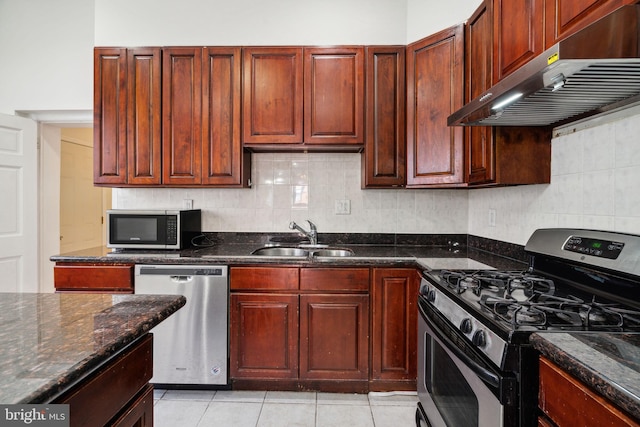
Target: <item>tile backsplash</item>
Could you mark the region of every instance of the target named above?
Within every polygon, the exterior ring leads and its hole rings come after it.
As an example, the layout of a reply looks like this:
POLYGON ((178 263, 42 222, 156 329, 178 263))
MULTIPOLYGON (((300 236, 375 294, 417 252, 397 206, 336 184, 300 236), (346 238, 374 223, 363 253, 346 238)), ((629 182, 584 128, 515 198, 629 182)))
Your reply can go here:
POLYGON ((548 227, 569 227, 607 230, 640 234, 640 121, 640 115, 635 115, 554 138, 552 144, 551 184, 542 185, 487 189, 469 191, 469 234, 520 244, 524 244, 534 229, 548 227), (495 226, 489 225, 489 211, 495 211, 495 226))
POLYGON ((287 232, 289 221, 303 222, 308 218, 316 223, 320 232, 381 233, 465 233, 497 240, 524 245, 534 229, 546 227, 570 227, 603 229, 640 234, 640 114, 554 138, 552 142, 552 171, 551 184, 468 190, 362 190, 360 186, 361 173, 360 154, 316 153, 308 154, 266 153, 252 154, 252 189, 118 189, 114 191, 114 208, 181 208, 184 199, 193 200, 194 207, 203 209, 203 227, 204 231, 261 232, 287 232), (350 214, 336 214, 336 202, 346 200, 350 202, 350 214))
POLYGON ((319 232, 386 233, 466 233, 468 220, 467 192, 458 190, 361 190, 361 154, 347 153, 315 153, 307 154, 269 153, 252 153, 252 189, 117 189, 114 193, 114 208, 181 208, 184 199, 194 200, 194 208, 203 209, 203 230, 208 231, 279 232, 288 231, 288 223, 293 220, 307 228, 305 220, 310 219, 318 226, 319 232), (349 200, 351 214, 336 214, 336 202, 349 200))

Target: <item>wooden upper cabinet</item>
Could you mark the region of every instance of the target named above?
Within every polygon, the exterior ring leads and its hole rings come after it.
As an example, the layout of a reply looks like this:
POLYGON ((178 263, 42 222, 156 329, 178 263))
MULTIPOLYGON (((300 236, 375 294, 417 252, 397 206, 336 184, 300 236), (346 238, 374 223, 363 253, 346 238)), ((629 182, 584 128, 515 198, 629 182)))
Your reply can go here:
MULTIPOLYGON (((467 22, 465 38, 465 104, 485 93, 492 86, 493 42, 493 31, 492 0, 485 0, 467 22)), ((469 184, 473 184, 491 182, 495 180, 495 148, 493 128, 488 126, 470 126, 464 128, 465 136, 465 181, 469 184)))
POLYGON ((304 143, 309 144, 362 144, 364 140, 364 49, 360 47, 338 47, 334 48, 306 47, 304 51, 304 143))
POLYGON ((207 184, 225 186, 248 186, 248 175, 250 171, 250 155, 243 150, 241 140, 241 119, 240 115, 241 101, 241 47, 222 47, 218 48, 206 47, 203 54, 202 105, 202 133, 203 137, 202 156, 202 183, 207 184))
POLYGON ((163 134, 163 184, 193 185, 201 183, 202 135, 202 102, 201 98, 202 86, 202 48, 194 47, 163 48, 162 106, 163 114, 162 124, 163 134))
POLYGON ((494 0, 493 4, 494 24, 494 74, 493 83, 497 82, 523 65, 539 54, 544 50, 544 0, 524 0, 520 1, 502 0, 494 0))
POLYGON ((399 187, 406 184, 405 91, 405 46, 368 46, 365 50, 366 90, 366 121, 365 144, 362 160, 362 188, 370 188, 399 187))
POLYGON ((464 176, 463 163, 463 130, 461 126, 453 127, 447 126, 447 117, 463 105, 464 95, 464 72, 463 68, 464 48, 464 24, 449 28, 409 45, 407 51, 407 187, 438 186, 450 186, 463 183, 464 176))
POLYGON ((587 25, 610 13, 624 5, 637 3, 637 0, 545 0, 545 42, 546 48, 552 47, 555 43, 568 36, 587 25))
POLYGON ((162 143, 161 136, 161 90, 162 86, 161 61, 161 48, 136 48, 127 50, 127 60, 128 72, 127 79, 128 95, 127 118, 127 166, 128 184, 160 184, 162 179, 161 170, 162 163, 161 158, 162 143))
MULTIPOLYGON (((465 181, 469 187, 476 186, 509 185, 549 183, 550 178, 551 134, 548 128, 540 127, 506 127, 470 126, 464 128, 465 136, 465 181)), ((493 25, 492 0, 485 0, 467 22, 465 50, 465 102, 469 102, 487 92, 492 84, 493 54, 492 56, 493 25)))
POLYGON ((127 50, 123 48, 95 48, 94 55, 94 184, 125 184, 127 179, 127 144, 126 140, 127 130, 127 87, 126 83, 127 71, 127 50))
POLYGON ((274 144, 284 143, 289 144, 302 143, 303 139, 303 59, 301 47, 250 47, 243 50, 243 140, 245 144, 263 143, 274 144))

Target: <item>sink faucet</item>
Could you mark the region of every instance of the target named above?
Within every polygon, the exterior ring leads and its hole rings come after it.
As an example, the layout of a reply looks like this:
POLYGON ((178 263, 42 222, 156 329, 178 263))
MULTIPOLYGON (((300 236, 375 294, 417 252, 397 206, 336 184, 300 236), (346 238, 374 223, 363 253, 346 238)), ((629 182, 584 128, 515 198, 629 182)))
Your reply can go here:
POLYGON ((316 225, 309 220, 307 220, 310 226, 310 232, 305 230, 293 221, 290 222, 289 227, 291 230, 295 229, 309 239, 311 245, 317 245, 318 241, 317 229, 316 225))

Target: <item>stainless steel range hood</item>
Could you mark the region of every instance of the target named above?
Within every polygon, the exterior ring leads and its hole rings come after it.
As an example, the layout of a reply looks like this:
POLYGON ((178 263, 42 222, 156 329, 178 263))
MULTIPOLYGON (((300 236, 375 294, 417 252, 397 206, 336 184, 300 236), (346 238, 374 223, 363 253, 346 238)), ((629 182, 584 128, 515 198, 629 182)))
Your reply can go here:
POLYGON ((633 5, 623 7, 555 45, 499 82, 483 94, 448 117, 448 125, 503 126, 557 126, 640 103, 640 6, 633 5))

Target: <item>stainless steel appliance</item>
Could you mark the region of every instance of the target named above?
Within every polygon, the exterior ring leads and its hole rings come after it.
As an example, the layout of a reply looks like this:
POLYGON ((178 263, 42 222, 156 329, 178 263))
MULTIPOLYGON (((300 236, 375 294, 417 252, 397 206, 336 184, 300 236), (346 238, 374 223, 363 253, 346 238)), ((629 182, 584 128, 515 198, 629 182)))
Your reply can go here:
POLYGON ((609 232, 573 229, 539 229, 531 236, 524 249, 530 257, 530 267, 524 271, 468 270, 444 270, 423 272, 419 300, 418 375, 418 409, 416 413, 416 425, 443 426, 537 426, 537 354, 528 343, 529 335, 536 331, 595 331, 640 333, 640 236, 609 232))
POLYGON ((135 294, 175 294, 184 295, 187 300, 185 307, 151 330, 154 336, 154 372, 151 382, 161 386, 170 387, 228 385, 228 266, 208 265, 135 265, 135 294))
POLYGON ((123 210, 115 209, 107 211, 107 247, 112 248, 137 249, 184 249, 192 246, 193 239, 201 235, 201 210, 123 210))
POLYGON ((514 126, 538 126, 559 125, 637 104, 640 100, 640 5, 624 6, 554 45, 449 116, 447 125, 514 126))

